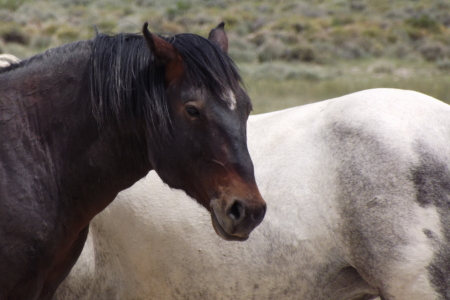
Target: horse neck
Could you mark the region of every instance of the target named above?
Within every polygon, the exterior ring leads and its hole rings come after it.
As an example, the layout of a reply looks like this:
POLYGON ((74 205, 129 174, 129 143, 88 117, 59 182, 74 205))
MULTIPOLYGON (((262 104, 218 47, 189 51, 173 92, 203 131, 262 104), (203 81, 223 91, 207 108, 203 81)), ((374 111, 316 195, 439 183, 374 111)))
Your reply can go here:
POLYGON ((15 91, 15 95, 9 90, 10 99, 16 99, 14 110, 22 112, 22 129, 24 138, 34 145, 38 163, 42 164, 46 170, 47 180, 50 178, 49 188, 55 201, 62 201, 68 212, 77 218, 83 218, 82 224, 87 224, 93 216, 99 212, 111 202, 119 191, 128 187, 148 172, 150 168, 143 155, 146 150, 140 145, 135 133, 122 132, 118 134, 113 126, 106 126, 99 127, 92 113, 91 93, 89 81, 90 75, 90 50, 88 45, 81 45, 80 49, 65 53, 57 59, 48 58, 36 62, 30 61, 28 65, 16 70, 10 74, 9 86, 15 91))

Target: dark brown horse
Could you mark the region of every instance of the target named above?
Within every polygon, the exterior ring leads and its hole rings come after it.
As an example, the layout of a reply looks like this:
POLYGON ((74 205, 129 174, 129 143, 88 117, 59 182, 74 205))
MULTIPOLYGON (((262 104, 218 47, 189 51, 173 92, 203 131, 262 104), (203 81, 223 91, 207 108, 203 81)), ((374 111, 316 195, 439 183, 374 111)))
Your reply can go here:
POLYGON ((211 32, 209 40, 192 34, 182 34, 169 38, 162 38, 150 33, 145 23, 142 35, 122 34, 115 36, 98 35, 94 39, 61 46, 0 70, 0 299, 50 299, 58 285, 66 276, 79 256, 87 235, 90 220, 113 200, 118 192, 129 187, 153 168, 170 187, 183 190, 210 211, 216 232, 226 240, 245 240, 264 217, 266 206, 255 183, 253 167, 246 145, 246 122, 252 106, 248 96, 241 87, 241 79, 232 61, 227 54, 228 43, 222 24, 211 32))

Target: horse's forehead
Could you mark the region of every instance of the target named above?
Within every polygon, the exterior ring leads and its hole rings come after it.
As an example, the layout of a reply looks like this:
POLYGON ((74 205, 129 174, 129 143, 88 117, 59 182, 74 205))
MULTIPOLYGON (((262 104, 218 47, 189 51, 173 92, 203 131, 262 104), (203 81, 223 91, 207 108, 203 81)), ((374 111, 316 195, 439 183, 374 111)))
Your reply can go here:
MULTIPOLYGON (((231 88, 227 88, 222 91, 222 93, 217 97, 219 97, 218 101, 224 101, 227 105, 227 106, 231 111, 235 110, 237 105, 237 101, 236 92, 231 88)), ((204 99, 208 98, 207 94, 212 95, 203 87, 199 87, 192 89, 188 90, 186 94, 185 93, 186 100, 189 99, 204 99)), ((216 97, 218 96, 214 96, 212 97, 216 97)))
POLYGON ((223 100, 227 103, 227 106, 231 109, 229 110, 234 110, 236 107, 236 97, 234 91, 230 89, 226 89, 228 90, 225 90, 222 96, 223 100))

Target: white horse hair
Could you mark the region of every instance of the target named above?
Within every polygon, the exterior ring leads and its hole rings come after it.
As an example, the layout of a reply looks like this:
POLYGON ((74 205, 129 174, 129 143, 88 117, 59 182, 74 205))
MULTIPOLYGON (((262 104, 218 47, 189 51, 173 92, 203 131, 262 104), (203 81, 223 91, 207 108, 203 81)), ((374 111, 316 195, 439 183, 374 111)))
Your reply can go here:
POLYGON ((378 296, 388 300, 450 299, 450 106, 428 96, 416 92, 390 89, 373 89, 309 105, 251 117, 248 124, 248 141, 259 187, 268 205, 266 218, 247 242, 225 242, 212 232, 208 213, 183 195, 164 186, 153 172, 120 195, 108 208, 94 219, 86 246, 78 262, 57 293, 57 299, 158 299, 230 299, 300 299, 307 300, 372 299, 378 296))
POLYGON ((0 68, 6 67, 12 64, 12 63, 16 63, 20 62, 20 59, 14 56, 15 55, 7 54, 0 54, 0 68))

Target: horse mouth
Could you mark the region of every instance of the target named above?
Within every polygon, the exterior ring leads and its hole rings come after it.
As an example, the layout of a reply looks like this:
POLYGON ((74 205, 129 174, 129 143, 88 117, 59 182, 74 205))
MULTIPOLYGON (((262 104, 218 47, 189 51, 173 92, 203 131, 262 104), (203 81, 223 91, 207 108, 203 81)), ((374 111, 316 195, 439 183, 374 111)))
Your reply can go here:
POLYGON ((217 234, 222 238, 228 241, 243 241, 247 240, 249 236, 244 237, 232 235, 229 234, 225 231, 217 218, 216 213, 215 215, 214 209, 211 209, 211 217, 213 226, 217 234))

